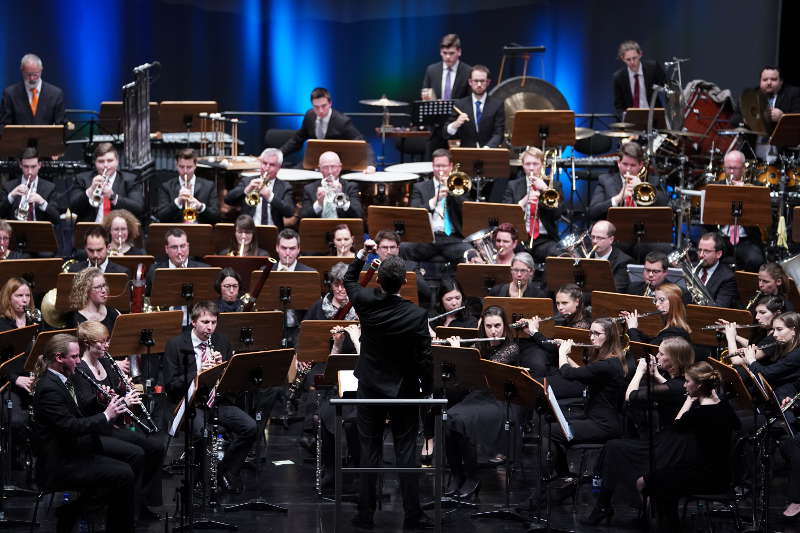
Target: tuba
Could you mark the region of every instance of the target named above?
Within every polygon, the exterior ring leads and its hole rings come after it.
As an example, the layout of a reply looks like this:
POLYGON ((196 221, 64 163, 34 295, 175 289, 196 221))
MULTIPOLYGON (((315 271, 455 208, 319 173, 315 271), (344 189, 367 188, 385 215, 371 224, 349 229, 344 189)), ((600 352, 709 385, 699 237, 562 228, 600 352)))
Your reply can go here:
POLYGON ((688 245, 686 248, 680 251, 676 251, 669 254, 668 259, 669 264, 679 267, 683 272, 687 288, 695 304, 705 306, 717 306, 713 298, 707 289, 705 285, 696 274, 697 268, 702 264, 692 265, 687 255, 690 248, 688 245))
MULTIPOLYGON (((466 237, 463 242, 470 244, 475 251, 477 251, 478 255, 484 264, 495 264, 497 256, 500 252, 495 246, 494 241, 494 228, 487 228, 473 233, 466 237)), ((466 257, 467 253, 472 252, 468 249, 465 253, 465 260, 469 262, 466 257)))
POLYGON ((472 186, 471 180, 467 174, 460 170, 460 163, 457 163, 453 171, 449 175, 447 181, 447 185, 449 193, 455 196, 460 196, 470 191, 472 186))

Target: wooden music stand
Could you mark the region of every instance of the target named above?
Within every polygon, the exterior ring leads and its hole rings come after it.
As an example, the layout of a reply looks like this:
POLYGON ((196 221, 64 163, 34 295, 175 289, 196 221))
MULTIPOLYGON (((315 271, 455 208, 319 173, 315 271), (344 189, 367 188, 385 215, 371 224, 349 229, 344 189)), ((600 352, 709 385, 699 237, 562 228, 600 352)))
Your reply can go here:
POLYGON ((33 346, 28 354, 24 367, 24 372, 33 372, 35 369, 36 362, 39 356, 43 354, 46 345, 52 337, 58 334, 67 334, 75 336, 76 334, 76 329, 63 329, 59 330, 55 330, 41 331, 36 337, 33 346))
POLYGON ((536 146, 544 150, 549 146, 571 146, 575 144, 575 113, 571 110, 520 110, 515 112, 511 141, 512 146, 536 146))
MULTIPOLYGON (((705 306, 691 304, 687 306, 687 320, 692 330, 691 336, 692 344, 699 345, 718 346, 717 332, 709 330, 701 330, 705 326, 715 324, 717 320, 721 318, 730 322, 735 322, 743 325, 752 323, 753 318, 749 311, 737 309, 705 306)), ((739 336, 750 337, 751 331, 745 329, 738 332, 739 336)))
POLYGON ((630 345, 629 350, 632 355, 637 359, 641 358, 654 357, 657 353, 660 347, 657 345, 634 341, 630 341, 630 345))
POLYGON ((219 296, 214 289, 214 284, 221 269, 214 267, 204 267, 202 268, 159 268, 155 270, 150 297, 151 305, 160 307, 181 306, 190 306, 195 302, 203 300, 217 300, 219 296))
POLYGON ((27 353, 32 344, 35 337, 38 331, 39 326, 35 324, 34 325, 26 326, 22 328, 17 328, 0 333, 0 361, 4 361, 20 353, 27 353))
POLYGON ((172 338, 181 334, 181 326, 183 315, 181 310, 144 313, 124 314, 117 317, 110 339, 110 350, 115 356, 146 353, 159 353, 164 352, 167 342, 172 338))
POLYGON ((474 177, 487 178, 504 178, 509 175, 510 163, 510 153, 508 149, 504 148, 452 148, 451 152, 453 164, 461 164, 461 170, 474 177))
MULTIPOLYGON (((288 305, 288 309, 307 309, 313 306, 320 297, 320 276, 318 272, 311 271, 289 272, 284 272, 273 271, 258 297, 256 305, 260 310, 283 309, 284 305, 281 300, 281 293, 288 289, 290 301, 288 305)), ((255 271, 251 273, 250 286, 255 286, 262 271, 255 271)))
POLYGON ((780 147, 793 146, 800 144, 800 114, 795 113, 793 114, 785 114, 780 118, 769 139, 769 144, 780 147))
POLYGON ((348 257, 324 256, 298 256, 298 262, 313 268, 320 274, 321 286, 321 291, 324 293, 327 289, 327 279, 328 273, 335 264, 341 262, 348 266, 352 262, 354 258, 348 257))
POLYGON ((6 125, 2 130, 0 140, 0 157, 13 158, 18 158, 26 148, 31 147, 36 148, 40 158, 46 158, 56 155, 65 154, 64 125, 6 125))
MULTIPOLYGON (((107 134, 118 134, 123 133, 122 127, 123 111, 123 101, 101 101, 98 121, 102 133, 107 134)), ((150 101, 149 103, 150 115, 150 134, 159 131, 159 123, 158 119, 159 103, 150 101)))
POLYGON ((59 258, 50 258, 46 259, 24 259, 4 260, 0 261, 0 279, 7 280, 11 277, 20 277, 28 281, 32 288, 34 294, 43 294, 56 286, 56 280, 58 275, 61 271, 63 260, 59 258))
POLYGON ((433 361, 433 381, 434 391, 442 390, 443 383, 443 374, 448 376, 446 387, 465 387, 471 390, 479 389, 484 390, 489 388, 486 377, 483 372, 482 362, 479 351, 473 347, 454 347, 447 345, 433 345, 431 349, 433 361))
MULTIPOLYGON (((744 271, 736 271, 735 273, 737 286, 739 294, 739 300, 745 304, 751 300, 758 290, 758 274, 744 271)), ((788 296, 788 300, 793 304, 795 309, 800 309, 800 296, 796 283, 793 278, 789 278, 788 296)))
POLYGON ((335 326, 346 326, 359 323, 357 321, 337 320, 303 320, 300 324, 300 329, 296 349, 298 361, 305 362, 323 362, 327 361, 331 350, 331 335, 330 330, 335 326))
MULTIPOLYGON (((617 318, 622 310, 632 312, 637 309, 641 314, 657 311, 652 298, 643 296, 628 295, 604 291, 592 291, 592 314, 594 318, 605 317, 617 318)), ((662 318, 657 315, 654 315, 639 319, 639 330, 650 337, 655 336, 663 327, 662 318)), ((694 340, 694 330, 692 336, 694 340)))
POLYGON ((213 267, 217 267, 221 269, 228 268, 232 268, 242 279, 240 290, 244 292, 250 291, 250 276, 253 271, 262 269, 266 265, 271 269, 272 263, 268 257, 264 256, 247 256, 243 257, 223 255, 207 255, 203 257, 203 262, 213 267))
POLYGON ((227 338, 234 352, 241 352, 257 350, 270 350, 280 348, 282 337, 283 320, 284 320, 282 311, 262 311, 258 312, 230 312, 220 313, 217 331, 227 338))
MULTIPOLYGON (((128 275, 121 273, 105 273, 104 277, 108 286, 108 297, 107 304, 125 313, 130 310, 130 296, 128 280, 128 275)), ((78 273, 59 273, 57 279, 56 285, 57 291, 55 307, 57 311, 64 312, 71 311, 70 298, 73 282, 78 273)))
POLYGON ((319 158, 322 153, 330 151, 336 153, 340 158, 343 170, 360 171, 365 170, 369 164, 369 146, 367 142, 363 140, 328 140, 311 139, 307 140, 303 163, 303 168, 307 170, 313 170, 318 168, 319 164, 319 158))
POLYGON ((4 378, 8 380, 0 389, 0 393, 3 392, 10 381, 11 376, 15 374, 20 375, 25 362, 26 356, 25 350, 8 358, 3 358, 0 367, 0 378, 4 378))
POLYGON ((331 354, 328 358, 324 374, 315 376, 315 387, 320 388, 327 388, 336 386, 338 382, 338 372, 343 371, 354 370, 358 360, 358 354, 331 354))
POLYGON ((732 366, 726 364, 714 358, 708 358, 707 362, 720 373, 722 383, 726 392, 734 397, 738 409, 753 410, 753 399, 739 372, 732 366))
POLYGON ((12 249, 26 253, 55 252, 58 247, 53 225, 50 221, 28 221, 6 220, 12 226, 12 241, 10 245, 12 249))
POLYGON ((734 186, 710 184, 705 187, 705 205, 702 224, 733 225, 769 227, 772 222, 771 205, 768 187, 756 186, 734 186), (734 211, 739 212, 738 216, 734 215, 734 211))
MULTIPOLYGON (((530 318, 537 316, 544 318, 554 314, 553 305, 553 300, 549 298, 529 298, 495 297, 487 296, 484 300, 484 309, 494 305, 503 308, 511 324, 523 318, 530 318)), ((540 324, 539 331, 548 338, 552 338, 551 337, 555 323, 551 320, 540 324)))
POLYGON ((150 266, 156 261, 153 255, 118 255, 116 256, 109 256, 109 260, 112 262, 125 267, 130 271, 132 276, 135 276, 138 264, 142 263, 144 266, 144 273, 146 274, 149 270, 150 266))
POLYGON ((370 205, 367 212, 369 225, 373 234, 381 230, 395 231, 403 242, 425 242, 429 243, 434 241, 434 236, 427 209, 420 208, 395 207, 370 205))
POLYGON ((616 240, 621 242, 630 243, 653 242, 672 242, 673 222, 673 210, 669 207, 611 207, 608 211, 608 221, 614 224, 616 228, 616 240))
POLYGON ((442 339, 446 339, 453 336, 457 336, 463 339, 470 338, 475 338, 479 336, 479 332, 478 328, 447 327, 443 326, 438 326, 435 331, 436 334, 436 338, 442 339))
POLYGON ((198 114, 202 112, 211 113, 218 113, 218 103, 215 101, 161 101, 159 108, 159 126, 161 132, 177 132, 181 133, 186 132, 188 128, 194 131, 201 131, 201 122, 198 114), (191 123, 189 128, 186 126, 191 123))
POLYGON ((456 278, 463 288, 466 295, 477 297, 481 297, 487 295, 493 286, 511 282, 511 274, 509 265, 489 265, 479 264, 459 263, 457 266, 456 278))
POLYGON ((509 222, 515 226, 520 241, 528 241, 528 233, 525 226, 523 209, 519 205, 510 204, 464 201, 462 211, 463 218, 462 229, 463 235, 468 235, 490 227, 495 227, 504 222, 509 222))
POLYGON ((336 218, 332 219, 316 218, 305 218, 300 221, 299 232, 302 237, 302 248, 304 252, 309 253, 315 252, 319 254, 326 254, 330 252, 333 239, 334 231, 335 227, 341 224, 346 224, 350 229, 354 243, 353 245, 357 251, 363 246, 364 224, 363 220, 359 218, 336 218))
MULTIPOLYGON (((553 339, 571 339, 580 344, 591 344, 590 330, 586 329, 561 326, 553 326, 553 339)), ((588 358, 587 351, 592 348, 575 348, 570 352, 569 357, 580 366, 584 366, 588 358)))
POLYGON ((213 226, 208 224, 153 223, 149 226, 146 252, 156 257, 162 257, 166 256, 164 248, 166 243, 165 239, 165 235, 168 230, 174 228, 179 228, 186 232, 188 241, 190 245, 190 256, 195 257, 202 257, 206 255, 216 254, 219 250, 214 248, 213 230, 213 226))
MULTIPOLYGON (((419 305, 417 285, 417 274, 413 271, 406 271, 406 283, 401 288, 399 293, 401 297, 413 302, 415 304, 419 305)), ((368 288, 379 288, 377 276, 373 276, 366 286, 368 288)), ((364 280, 368 273, 366 270, 359 273, 359 281, 363 284, 364 280)))
POLYGON ((603 259, 578 259, 567 257, 551 257, 546 258, 545 267, 547 287, 554 292, 564 285, 574 283, 585 292, 599 291, 615 291, 616 287, 611 269, 610 261, 603 259))
MULTIPOLYGON (((631 129, 645 131, 648 129, 648 118, 651 110, 648 108, 627 108, 623 114, 623 122, 628 122, 636 125, 631 129)), ((655 129, 666 129, 667 127, 664 108, 653 108, 653 127, 655 129)))
MULTIPOLYGON (((214 225, 213 233, 215 253, 223 250, 229 248, 234 239, 235 224, 231 223, 218 223, 214 225)), ((255 236, 258 239, 259 247, 271 254, 275 251, 276 247, 278 231, 276 226, 264 225, 256 225, 255 236)), ((305 235, 303 235, 303 240, 305 243, 305 235)))
POLYGON ((251 392, 265 388, 285 385, 287 372, 294 356, 294 349, 275 349, 271 350, 241 353, 234 355, 229 361, 217 385, 217 394, 239 394, 243 392, 251 392))

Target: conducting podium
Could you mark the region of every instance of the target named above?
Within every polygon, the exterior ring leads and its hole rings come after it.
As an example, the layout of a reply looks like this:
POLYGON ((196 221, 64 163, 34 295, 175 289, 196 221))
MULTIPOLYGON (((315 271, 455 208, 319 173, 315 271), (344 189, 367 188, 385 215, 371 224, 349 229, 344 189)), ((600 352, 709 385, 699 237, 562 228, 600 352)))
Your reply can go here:
POLYGON ((545 276, 548 289, 555 292, 561 287, 567 284, 574 283, 584 292, 603 291, 615 291, 616 289, 610 262, 605 259, 591 259, 549 256, 545 261, 545 276))
POLYGON ((305 154, 303 161, 303 168, 307 170, 313 170, 319 167, 319 159, 322 153, 329 152, 333 152, 337 154, 341 161, 343 169, 354 171, 364 171, 370 164, 370 152, 368 142, 361 140, 329 140, 309 139, 306 144, 305 154))
POLYGON ((479 264, 459 263, 457 266, 456 278, 464 290, 465 294, 475 297, 481 297, 487 295, 492 288, 496 285, 500 285, 511 282, 511 273, 509 265, 491 265, 479 264))

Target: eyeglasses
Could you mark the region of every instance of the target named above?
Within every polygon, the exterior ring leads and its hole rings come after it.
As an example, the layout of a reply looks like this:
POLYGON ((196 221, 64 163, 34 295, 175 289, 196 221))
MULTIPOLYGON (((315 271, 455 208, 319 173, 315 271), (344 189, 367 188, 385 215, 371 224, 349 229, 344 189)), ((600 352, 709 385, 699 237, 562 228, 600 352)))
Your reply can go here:
POLYGON ((239 289, 239 284, 225 284, 220 286, 222 287, 220 288, 227 290, 239 289))
POLYGON ((531 269, 525 268, 513 268, 512 267, 511 272, 517 274, 526 274, 532 272, 531 269))
POLYGON ((604 332, 590 331, 590 336, 599 336, 604 335, 604 332))
POLYGON ((101 284, 103 285, 91 286, 92 290, 103 291, 108 289, 108 288, 107 284, 101 284))

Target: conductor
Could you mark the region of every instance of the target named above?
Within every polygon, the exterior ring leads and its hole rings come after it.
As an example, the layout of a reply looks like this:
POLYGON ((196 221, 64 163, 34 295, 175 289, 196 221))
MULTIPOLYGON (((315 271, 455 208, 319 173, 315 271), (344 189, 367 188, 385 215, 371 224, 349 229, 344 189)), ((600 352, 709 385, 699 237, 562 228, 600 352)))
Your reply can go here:
MULTIPOLYGON (((377 273, 378 289, 360 287, 359 278, 366 256, 376 249, 376 242, 370 239, 358 253, 345 274, 344 285, 350 300, 361 321, 361 350, 354 376, 359 379, 358 398, 394 399, 419 397, 421 388, 428 390, 432 372, 430 340, 426 311, 399 295, 400 288, 406 283, 406 270, 404 262, 400 257, 392 256, 383 261, 377 273)), ((360 437, 362 467, 377 467, 381 463, 385 420, 390 419, 397 467, 416 467, 416 439, 419 413, 417 407, 408 407, 377 405, 359 405, 357 409, 357 425, 360 437)), ((432 527, 431 521, 423 512, 420 505, 418 480, 415 474, 400 474, 400 486, 403 499, 405 529, 424 529, 432 527)), ((359 491, 358 512, 352 522, 356 527, 374 528, 373 517, 376 505, 376 474, 362 474, 359 491)))

